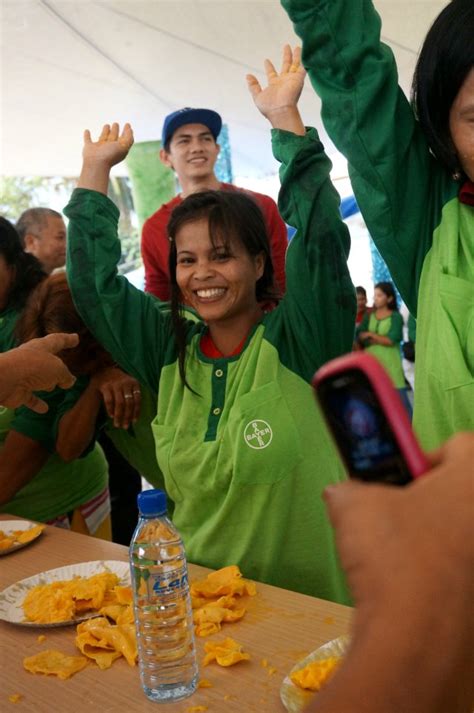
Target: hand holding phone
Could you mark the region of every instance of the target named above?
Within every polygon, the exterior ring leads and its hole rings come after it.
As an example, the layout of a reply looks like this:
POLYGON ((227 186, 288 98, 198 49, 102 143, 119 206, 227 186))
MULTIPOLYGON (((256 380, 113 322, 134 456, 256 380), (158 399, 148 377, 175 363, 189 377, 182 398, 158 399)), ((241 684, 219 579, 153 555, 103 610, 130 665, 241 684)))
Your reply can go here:
POLYGON ((404 485, 427 471, 430 466, 416 439, 404 407, 386 371, 374 357, 364 352, 355 352, 330 361, 317 371, 312 381, 319 404, 350 476, 367 481, 404 485))

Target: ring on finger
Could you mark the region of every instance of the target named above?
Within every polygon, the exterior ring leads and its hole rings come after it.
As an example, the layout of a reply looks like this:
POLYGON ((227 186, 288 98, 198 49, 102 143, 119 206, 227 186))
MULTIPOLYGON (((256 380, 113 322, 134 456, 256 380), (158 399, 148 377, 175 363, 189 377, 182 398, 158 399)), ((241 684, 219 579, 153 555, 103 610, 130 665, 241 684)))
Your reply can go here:
POLYGON ((124 394, 124 398, 127 399, 131 399, 133 398, 133 394, 124 394))
POLYGON ((136 394, 141 395, 141 391, 139 389, 135 389, 133 392, 134 396, 136 394))

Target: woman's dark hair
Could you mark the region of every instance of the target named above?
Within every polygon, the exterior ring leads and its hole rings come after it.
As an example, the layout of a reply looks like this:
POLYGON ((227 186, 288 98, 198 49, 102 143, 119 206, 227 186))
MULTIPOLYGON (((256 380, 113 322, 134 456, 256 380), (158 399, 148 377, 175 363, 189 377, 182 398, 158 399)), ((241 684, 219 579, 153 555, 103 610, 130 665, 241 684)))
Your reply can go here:
POLYGON ((413 79, 411 97, 415 113, 426 136, 432 152, 448 171, 453 174, 461 170, 449 129, 449 116, 452 105, 467 76, 474 65, 474 0, 451 0, 434 22, 425 39, 418 60, 413 79))
POLYGON ((367 294, 366 289, 362 286, 358 286, 354 289, 356 289, 356 294, 358 294, 362 295, 366 298, 367 298, 367 294))
POLYGON ((15 273, 13 283, 8 298, 7 308, 22 309, 30 293, 46 276, 39 261, 32 255, 24 252, 20 239, 13 225, 6 219, 0 216, 0 254, 5 260, 8 266, 13 268, 15 273))
POLYGON ((386 307, 392 311, 398 311, 397 296, 393 283, 388 281, 383 281, 375 284, 375 288, 381 290, 387 297, 390 301, 386 307))
POLYGON ((92 335, 80 317, 74 305, 65 272, 58 272, 47 277, 32 291, 17 323, 15 333, 20 343, 36 338, 59 332, 79 334, 79 345, 72 349, 68 350, 68 366, 71 355, 78 366, 76 374, 92 372, 100 367, 110 365, 114 362, 109 355, 92 335))
POLYGON ((233 239, 237 239, 252 257, 263 253, 265 261, 263 275, 256 281, 256 298, 259 302, 269 300, 278 302, 279 296, 274 284, 274 273, 267 230, 263 214, 254 200, 242 191, 207 191, 189 195, 186 199, 173 210, 168 226, 168 234, 170 242, 169 265, 171 304, 171 313, 178 353, 179 372, 186 386, 185 368, 186 334, 181 306, 182 298, 176 279, 177 255, 175 237, 184 225, 195 222, 203 218, 208 220, 210 239, 213 246, 221 244, 228 248, 233 239))

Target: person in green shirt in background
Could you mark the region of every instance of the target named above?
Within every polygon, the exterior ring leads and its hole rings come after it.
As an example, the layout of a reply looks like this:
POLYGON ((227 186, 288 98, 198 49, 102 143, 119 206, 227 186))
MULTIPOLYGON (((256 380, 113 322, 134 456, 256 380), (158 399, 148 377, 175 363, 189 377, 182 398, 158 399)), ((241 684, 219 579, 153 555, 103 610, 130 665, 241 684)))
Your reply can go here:
POLYGON ((242 192, 213 191, 189 195, 175 210, 169 224, 172 316, 160 309, 156 299, 136 289, 116 271, 121 248, 117 235, 118 208, 106 197, 110 167, 124 159, 133 141, 131 126, 106 125, 96 143, 86 131, 81 178, 66 210, 69 220, 67 271, 77 309, 93 333, 121 366, 158 395, 157 415, 153 423, 157 456, 174 509, 173 519, 184 540, 189 561, 215 568, 237 563, 247 577, 335 601, 348 602, 346 586, 335 556, 333 537, 321 498, 323 487, 346 478, 317 406, 309 381, 322 363, 351 349, 355 315, 355 297, 347 266, 350 238, 339 212, 340 199, 329 179, 330 164, 314 129, 306 129, 296 108, 305 77, 298 52, 286 46, 280 73, 266 60, 268 86, 262 89, 254 76, 247 77, 254 102, 273 127, 273 152, 281 164, 280 213, 297 231, 288 249, 286 267, 287 291, 277 307, 267 314, 261 308, 261 299, 273 295, 273 272, 264 219, 258 206, 242 192), (202 321, 189 321, 181 316, 179 305, 183 298, 197 310, 202 321))
POLYGON ((365 350, 377 358, 385 368, 392 380, 394 386, 398 390, 404 406, 411 417, 412 411, 408 398, 401 356, 400 345, 403 338, 403 319, 398 310, 396 293, 392 282, 385 281, 377 283, 374 288, 373 309, 370 313, 366 313, 356 331, 358 340, 365 350))
POLYGON ((474 430, 474 0, 451 0, 438 16, 423 43, 412 86, 412 107, 399 87, 396 64, 390 48, 380 40, 381 23, 371 0, 281 0, 303 42, 303 62, 322 103, 322 118, 328 133, 341 153, 347 157, 354 194, 368 228, 407 307, 417 320, 417 356, 415 366, 414 427, 424 449, 435 448, 459 430, 474 430))
MULTIPOLYGON (((59 273, 42 279, 30 293, 26 303, 11 323, 15 328, 11 335, 13 341, 25 342, 24 350, 31 339, 53 332, 71 332, 80 335, 80 343, 61 353, 61 358, 77 378, 70 388, 39 394, 49 408, 37 414, 29 408, 0 409, 0 510, 32 519, 71 528, 84 533, 110 539, 110 509, 107 466, 100 448, 95 443, 98 417, 104 400, 117 426, 126 427, 139 414, 136 402, 134 408, 122 395, 137 387, 137 381, 113 367, 111 359, 90 334, 77 315, 70 296, 65 273, 59 273)), ((21 283, 24 274, 20 268, 16 272, 21 283)), ((9 290, 14 295, 14 281, 9 290)))

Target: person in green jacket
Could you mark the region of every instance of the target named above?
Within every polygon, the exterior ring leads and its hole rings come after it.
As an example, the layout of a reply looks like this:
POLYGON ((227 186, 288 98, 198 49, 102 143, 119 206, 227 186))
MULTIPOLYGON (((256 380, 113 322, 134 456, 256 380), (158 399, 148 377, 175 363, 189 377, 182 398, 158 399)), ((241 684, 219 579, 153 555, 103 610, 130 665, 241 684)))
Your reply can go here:
POLYGON ((391 51, 380 39, 381 23, 371 0, 281 0, 303 42, 303 62, 322 101, 322 116, 326 129, 339 150, 347 157, 354 193, 370 233, 384 259, 407 307, 417 320, 417 355, 415 370, 414 426, 424 448, 435 448, 457 431, 474 429, 474 38, 474 3, 470 0, 452 0, 436 19, 423 44, 413 82, 413 107, 409 104, 398 84, 396 65, 391 51))
POLYGON ((117 234, 118 209, 107 197, 109 169, 125 157, 134 139, 128 124, 120 135, 118 124, 106 125, 96 143, 86 131, 81 178, 66 210, 69 220, 67 271, 75 303, 86 324, 119 364, 158 395, 157 414, 153 424, 157 456, 174 509, 173 519, 184 540, 189 561, 214 568, 236 563, 249 578, 343 603, 348 601, 346 586, 335 554, 333 536, 320 495, 326 486, 345 479, 345 473, 329 437, 309 383, 320 364, 351 349, 356 301, 346 262, 350 245, 348 230, 339 217, 339 198, 329 179, 330 164, 315 131, 305 129, 296 106, 305 78, 298 52, 286 47, 280 74, 266 61, 268 85, 263 91, 254 77, 247 78, 256 104, 272 125, 273 152, 281 164, 280 212, 286 221, 298 229, 286 253, 287 291, 277 308, 265 314, 260 306, 262 298, 273 295, 273 273, 265 224, 259 207, 243 192, 207 192, 190 195, 175 209, 169 225, 172 296, 171 316, 159 308, 158 300, 136 289, 116 271, 121 249, 117 234), (183 296, 202 317, 197 323, 180 317, 179 301, 183 296))
POLYGON ((408 399, 401 357, 400 344, 403 338, 403 318, 398 310, 396 293, 392 282, 385 281, 377 283, 374 288, 373 309, 370 313, 366 313, 356 330, 358 340, 365 350, 377 358, 385 368, 392 380, 394 386, 398 390, 404 406, 411 417, 412 412, 410 403, 408 399))
MULTIPOLYGON (((105 492, 107 499, 107 467, 100 450, 94 450, 83 459, 67 465, 49 451, 54 450, 54 441, 50 449, 44 445, 47 439, 51 439, 57 412, 56 407, 72 394, 78 394, 79 385, 77 381, 66 391, 59 388, 50 393, 40 393, 41 400, 50 406, 47 412, 35 413, 25 406, 15 409, 0 407, 0 511, 45 522, 53 521, 80 506, 87 504, 105 492)), ((2 218, 0 222, 0 352, 7 352, 17 344, 16 326, 27 308, 28 300, 48 279, 36 258, 24 252, 19 237, 14 228, 8 221, 2 218)), ((78 346, 69 350, 68 354, 79 351, 82 347, 78 346)))

